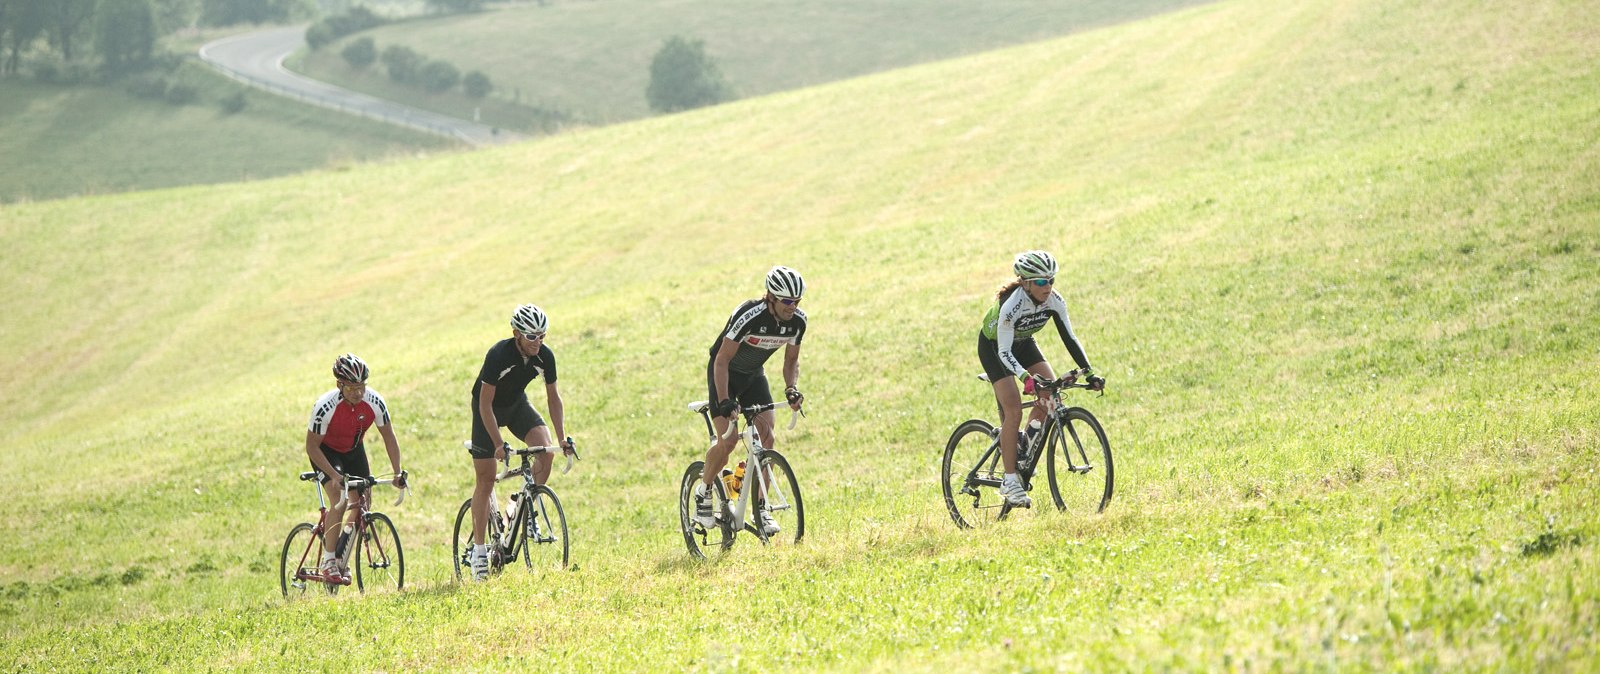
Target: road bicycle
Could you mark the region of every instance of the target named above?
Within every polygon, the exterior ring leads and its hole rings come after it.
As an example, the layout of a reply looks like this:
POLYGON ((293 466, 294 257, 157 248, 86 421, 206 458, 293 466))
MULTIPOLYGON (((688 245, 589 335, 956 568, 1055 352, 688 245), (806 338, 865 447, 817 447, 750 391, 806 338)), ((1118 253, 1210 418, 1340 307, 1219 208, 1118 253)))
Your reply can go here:
MULTIPOLYGON (((335 550, 339 568, 346 569, 347 554, 354 557, 348 568, 354 571, 353 581, 363 593, 367 586, 401 589, 404 585, 404 556, 397 530, 387 515, 370 510, 371 488, 380 485, 398 484, 405 487, 393 505, 399 506, 409 492, 405 471, 396 477, 382 480, 371 477, 343 477, 343 486, 339 505, 350 504, 335 550), (356 514, 355 522, 347 523, 350 513, 356 514), (357 492, 355 499, 351 500, 351 492, 357 492)), ((319 504, 319 516, 317 524, 299 523, 292 528, 285 542, 280 560, 280 587, 285 597, 291 599, 302 596, 319 585, 329 594, 335 594, 339 588, 353 583, 349 572, 323 575, 320 565, 325 534, 334 523, 327 522, 329 510, 316 471, 300 473, 299 480, 311 482, 319 504)))
MULTIPOLYGON (((1062 401, 1061 392, 1070 388, 1089 389, 1091 385, 1075 383, 1081 372, 1074 370, 1058 380, 1036 384, 1038 399, 1023 403, 1024 410, 1042 404, 1048 409, 1041 431, 1026 434, 1027 442, 1018 441, 1017 471, 1024 488, 1030 490, 1040 459, 1045 459, 1046 474, 1053 502, 1058 509, 1090 508, 1102 513, 1113 497, 1114 469, 1111 448, 1102 427, 1095 417, 1083 407, 1069 407, 1062 401)), ((1006 517, 1014 509, 998 492, 1005 474, 997 429, 984 419, 971 419, 956 426, 943 453, 941 481, 945 504, 952 518, 960 528, 977 528, 1006 517)))
MULTIPOLYGON (((704 461, 693 461, 685 471, 680 486, 680 525, 690 556, 705 560, 707 551, 724 551, 732 547, 736 535, 741 529, 753 534, 765 545, 798 545, 805 533, 804 505, 795 475, 787 459, 775 450, 761 446, 753 421, 758 414, 775 408, 775 404, 765 404, 739 410, 746 421, 744 431, 737 431, 737 419, 731 423, 724 438, 739 432, 747 443, 747 465, 747 473, 735 494, 736 504, 729 504, 732 474, 726 469, 708 492, 718 523, 708 529, 694 519, 694 487, 703 477, 704 461), (777 532, 769 534, 760 524, 760 515, 764 511, 778 527, 777 532)), ((712 443, 716 442, 709 401, 696 401, 688 405, 689 411, 701 414, 712 443)), ((793 430, 799 414, 792 413, 788 428, 793 430)))
MULTIPOLYGON (((522 488, 510 495, 504 510, 499 507, 497 494, 491 492, 485 540, 488 549, 490 574, 497 574, 520 557, 530 571, 545 569, 565 569, 569 562, 568 526, 558 496, 548 486, 535 484, 532 461, 537 454, 561 451, 559 446, 512 448, 507 444, 505 462, 508 468, 512 454, 521 458, 520 467, 506 470, 495 477, 496 483, 519 476, 523 478, 522 488)), ((472 577, 470 553, 472 546, 472 501, 470 497, 462 504, 456 519, 452 546, 454 574, 456 581, 472 577)), ((575 450, 567 458, 562 474, 569 472, 577 455, 575 450)), ((468 441, 463 445, 470 450, 474 446, 468 441)))

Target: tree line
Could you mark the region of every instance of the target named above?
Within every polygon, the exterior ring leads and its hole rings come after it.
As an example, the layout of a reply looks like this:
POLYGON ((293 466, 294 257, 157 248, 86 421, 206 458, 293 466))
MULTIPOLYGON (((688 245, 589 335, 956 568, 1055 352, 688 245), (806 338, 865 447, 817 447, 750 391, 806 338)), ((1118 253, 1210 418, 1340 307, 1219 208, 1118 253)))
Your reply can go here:
POLYGON ((224 26, 245 23, 279 23, 312 16, 317 9, 312 0, 0 0, 0 75, 18 75, 26 58, 77 65, 97 60, 108 72, 123 72, 147 66, 157 54, 157 41, 163 36, 185 28, 200 26, 224 26))

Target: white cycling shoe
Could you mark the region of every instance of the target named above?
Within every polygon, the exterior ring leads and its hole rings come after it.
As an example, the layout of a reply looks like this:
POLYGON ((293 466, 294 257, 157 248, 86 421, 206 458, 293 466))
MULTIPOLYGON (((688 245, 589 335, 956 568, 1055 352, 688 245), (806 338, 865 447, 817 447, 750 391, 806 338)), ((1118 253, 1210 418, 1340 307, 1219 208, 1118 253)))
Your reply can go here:
POLYGON ((1031 498, 1018 480, 1012 480, 1008 479, 1003 481, 1000 491, 1001 495, 1010 506, 1017 507, 1031 508, 1032 504, 1031 498))

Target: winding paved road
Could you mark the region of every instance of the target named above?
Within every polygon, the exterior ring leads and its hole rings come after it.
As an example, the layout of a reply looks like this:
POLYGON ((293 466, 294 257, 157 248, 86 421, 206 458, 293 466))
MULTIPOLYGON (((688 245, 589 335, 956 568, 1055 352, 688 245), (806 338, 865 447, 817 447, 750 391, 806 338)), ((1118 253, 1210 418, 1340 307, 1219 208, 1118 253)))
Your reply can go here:
POLYGON ((352 91, 290 72, 283 65, 286 58, 305 45, 305 26, 271 29, 224 38, 206 44, 199 49, 200 59, 227 76, 250 85, 317 105, 448 137, 477 146, 483 146, 522 140, 524 136, 477 123, 407 106, 391 101, 352 91))

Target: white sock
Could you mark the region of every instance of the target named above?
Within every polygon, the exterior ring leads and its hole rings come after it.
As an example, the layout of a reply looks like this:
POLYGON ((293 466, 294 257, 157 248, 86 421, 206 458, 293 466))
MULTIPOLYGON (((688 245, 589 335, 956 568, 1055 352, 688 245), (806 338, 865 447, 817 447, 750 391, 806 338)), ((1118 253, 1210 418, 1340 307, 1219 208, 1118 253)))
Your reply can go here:
POLYGON ((1006 473, 1003 479, 1007 482, 1018 482, 1019 478, 1017 473, 1006 473))
POLYGON ((481 559, 487 557, 487 552, 488 548, 487 544, 474 544, 473 551, 474 556, 481 559))
POLYGON ((329 560, 334 559, 336 553, 332 551, 324 550, 322 556, 322 560, 325 562, 329 560))

